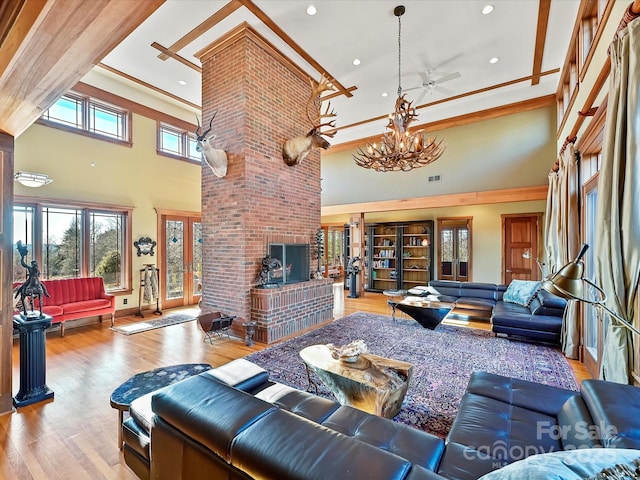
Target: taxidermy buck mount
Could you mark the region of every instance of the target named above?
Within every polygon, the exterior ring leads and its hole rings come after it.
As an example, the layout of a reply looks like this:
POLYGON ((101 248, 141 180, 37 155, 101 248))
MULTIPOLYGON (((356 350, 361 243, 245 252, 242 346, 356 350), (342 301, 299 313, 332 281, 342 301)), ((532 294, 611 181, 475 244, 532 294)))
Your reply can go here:
POLYGON ((201 133, 200 134, 201 128, 197 114, 196 117, 198 127, 194 132, 197 138, 196 151, 200 152, 204 161, 210 168, 215 176, 221 178, 226 176, 228 161, 225 150, 213 148, 212 143, 216 136, 212 134, 210 136, 209 134, 212 128, 212 122, 218 112, 216 111, 211 118, 209 126, 207 130, 201 133))
POLYGON ((325 136, 332 138, 336 133, 335 128, 335 120, 323 123, 322 120, 337 116, 333 110, 329 111, 330 107, 330 103, 328 103, 324 112, 320 111, 319 115, 314 118, 310 110, 313 105, 316 98, 319 98, 322 93, 326 91, 336 91, 332 84, 323 75, 318 85, 314 85, 314 81, 310 79, 312 90, 311 94, 307 103, 306 112, 307 116, 313 128, 305 135, 288 140, 284 143, 282 153, 284 162, 289 166, 293 166, 301 163, 307 156, 312 149, 318 147, 326 150, 332 145, 323 137, 325 136), (330 127, 335 130, 326 132, 321 132, 321 127, 330 127))

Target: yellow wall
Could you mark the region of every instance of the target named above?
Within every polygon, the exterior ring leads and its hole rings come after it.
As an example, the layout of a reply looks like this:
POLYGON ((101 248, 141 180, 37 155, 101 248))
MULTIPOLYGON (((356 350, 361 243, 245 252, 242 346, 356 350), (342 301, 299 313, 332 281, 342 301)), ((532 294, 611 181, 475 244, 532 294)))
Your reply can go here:
POLYGON ((408 172, 391 172, 381 173, 356 166, 352 158, 353 151, 345 151, 332 154, 330 150, 322 155, 322 206, 436 195, 542 185, 548 184, 548 173, 556 158, 556 106, 542 108, 434 132, 448 146, 442 157, 430 165, 408 172), (443 181, 436 183, 427 183, 427 177, 440 174, 443 181))
MULTIPOLYGON (((134 241, 142 236, 148 236, 157 241, 157 218, 155 208, 195 212, 200 212, 200 165, 156 155, 156 120, 133 114, 133 146, 129 147, 88 137, 35 123, 15 141, 15 172, 21 170, 48 174, 54 183, 35 189, 16 184, 14 194, 73 201, 81 201, 120 205, 133 207, 132 236, 134 241)), ((117 297, 117 308, 122 308, 124 298, 128 298, 127 308, 138 306, 137 273, 144 263, 157 262, 157 257, 137 257, 133 254, 133 295, 117 297)))

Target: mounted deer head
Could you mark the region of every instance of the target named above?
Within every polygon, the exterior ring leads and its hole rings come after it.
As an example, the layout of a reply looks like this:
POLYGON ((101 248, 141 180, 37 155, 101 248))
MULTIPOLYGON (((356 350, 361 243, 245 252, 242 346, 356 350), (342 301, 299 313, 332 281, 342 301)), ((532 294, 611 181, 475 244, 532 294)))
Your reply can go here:
POLYGON ((212 128, 212 122, 218 112, 216 111, 211 118, 209 126, 207 130, 201 133, 200 134, 201 128, 197 115, 196 116, 198 126, 194 133, 197 137, 197 141, 196 150, 201 153, 204 161, 211 169, 215 176, 221 178, 225 176, 227 172, 227 167, 228 163, 227 156, 224 150, 212 148, 211 142, 216 138, 214 134, 208 135, 212 128))
POLYGON ((326 91, 334 91, 334 88, 323 75, 318 85, 314 85, 314 81, 310 79, 312 91, 308 101, 306 111, 308 119, 313 127, 305 136, 301 136, 288 140, 284 143, 282 153, 284 162, 290 166, 300 164, 307 156, 312 148, 320 147, 327 150, 332 145, 323 137, 326 136, 331 138, 336 134, 335 130, 326 132, 319 131, 323 127, 328 127, 335 129, 335 120, 323 123, 322 120, 337 116, 333 110, 329 111, 330 107, 330 103, 328 103, 324 112, 320 111, 319 117, 313 118, 310 108, 312 107, 314 100, 326 91))

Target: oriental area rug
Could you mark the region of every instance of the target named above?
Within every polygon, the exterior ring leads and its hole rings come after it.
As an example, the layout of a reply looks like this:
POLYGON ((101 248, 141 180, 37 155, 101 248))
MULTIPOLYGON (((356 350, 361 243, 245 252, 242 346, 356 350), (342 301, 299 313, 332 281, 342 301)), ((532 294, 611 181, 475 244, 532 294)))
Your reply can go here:
MULTIPOLYGON (((472 371, 483 371, 574 390, 579 389, 574 373, 559 349, 548 346, 511 340, 494 336, 490 331, 441 324, 433 331, 425 329, 412 319, 400 319, 394 324, 390 317, 358 312, 303 335, 280 343, 245 357, 269 371, 270 379, 303 390, 308 386, 307 373, 297 352, 310 345, 331 343, 342 346, 358 339, 364 340, 370 353, 412 363, 414 367, 413 375, 401 410, 394 420, 442 437, 446 436, 455 417, 472 371)), ((319 395, 335 400, 329 390, 316 378, 319 395)))

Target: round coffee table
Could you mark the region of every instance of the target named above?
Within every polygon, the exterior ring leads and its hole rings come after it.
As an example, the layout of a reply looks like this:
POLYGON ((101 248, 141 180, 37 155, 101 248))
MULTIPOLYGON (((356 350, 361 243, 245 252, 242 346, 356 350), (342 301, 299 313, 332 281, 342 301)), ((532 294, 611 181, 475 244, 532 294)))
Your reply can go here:
POLYGON ((110 399, 110 403, 111 407, 118 410, 118 445, 121 450, 122 447, 122 427, 124 412, 128 411, 131 404, 134 400, 142 396, 169 385, 211 369, 210 364, 180 364, 157 368, 149 371, 136 374, 117 387, 112 393, 110 399))

